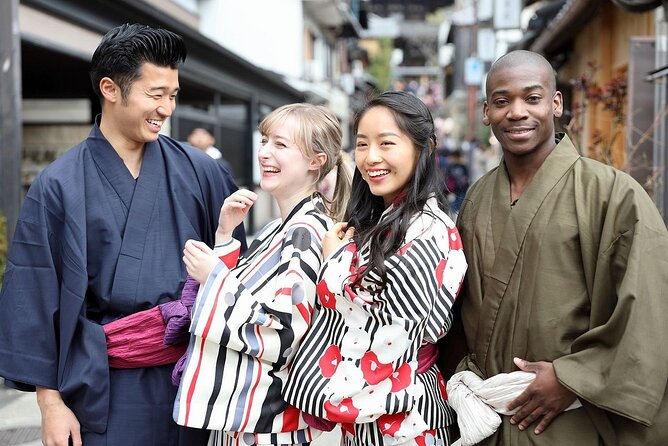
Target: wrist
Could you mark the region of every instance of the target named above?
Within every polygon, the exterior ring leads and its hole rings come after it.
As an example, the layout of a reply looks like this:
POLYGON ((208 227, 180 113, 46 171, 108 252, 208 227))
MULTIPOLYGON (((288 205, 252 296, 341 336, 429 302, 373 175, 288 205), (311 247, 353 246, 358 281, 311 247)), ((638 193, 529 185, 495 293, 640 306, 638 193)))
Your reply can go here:
POLYGON ((219 228, 216 232, 215 235, 215 245, 217 245, 222 244, 228 241, 232 238, 232 232, 230 231, 224 231, 219 228))
POLYGON ((36 387, 37 401, 40 408, 41 409, 49 406, 63 403, 63 401, 59 391, 57 390, 41 387, 36 387))

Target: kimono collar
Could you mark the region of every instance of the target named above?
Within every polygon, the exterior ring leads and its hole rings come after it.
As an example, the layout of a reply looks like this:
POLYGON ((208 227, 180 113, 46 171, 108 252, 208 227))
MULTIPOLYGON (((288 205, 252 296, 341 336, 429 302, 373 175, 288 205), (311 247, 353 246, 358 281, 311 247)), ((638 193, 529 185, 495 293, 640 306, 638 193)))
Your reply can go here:
POLYGON ((304 214, 310 210, 315 209, 323 213, 325 209, 321 196, 316 192, 311 195, 306 197, 296 204, 282 223, 281 228, 288 222, 297 214, 304 214))

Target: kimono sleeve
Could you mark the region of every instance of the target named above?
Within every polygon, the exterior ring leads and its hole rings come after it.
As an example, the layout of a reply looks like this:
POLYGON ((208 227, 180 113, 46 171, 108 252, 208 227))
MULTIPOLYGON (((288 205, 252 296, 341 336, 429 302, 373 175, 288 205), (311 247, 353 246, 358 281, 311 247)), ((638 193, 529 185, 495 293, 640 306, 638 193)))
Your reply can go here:
POLYGON ((191 333, 207 341, 274 363, 285 362, 291 356, 310 323, 315 297, 316 272, 322 260, 321 247, 322 230, 317 230, 315 225, 304 222, 295 222, 287 228, 279 249, 278 264, 263 270, 263 265, 258 265, 264 276, 256 280, 267 283, 253 285, 253 290, 246 288, 250 285, 239 280, 221 261, 214 269, 200 291, 196 305, 191 333))
POLYGON ((6 378, 9 385, 25 390, 33 390, 35 385, 58 389, 57 371, 58 363, 56 322, 58 317, 60 294, 60 282, 54 259, 56 253, 53 244, 53 235, 49 233, 41 190, 43 185, 38 178, 25 199, 10 248, 0 299, 0 375, 6 378), (31 386, 22 386, 22 382, 31 386), (8 381, 19 381, 12 384, 8 381))
MULTIPOLYGON (((466 266, 455 225, 442 231, 434 230, 430 236, 412 239, 386 260, 387 276, 384 287, 374 290, 373 286, 358 289, 353 281, 361 270, 356 264, 356 244, 350 244, 326 262, 321 271, 318 294, 323 307, 343 314, 344 328, 340 341, 326 346, 324 354, 319 360, 320 371, 327 379, 323 416, 330 421, 348 423, 366 423, 388 415, 411 412, 421 392, 417 383, 418 351, 424 342, 435 342, 446 333, 451 322, 451 309, 461 285, 466 266)), ((371 271, 370 280, 364 280, 363 285, 378 279, 371 271)))
POLYGON ((591 298, 591 329, 577 338, 572 345, 572 353, 554 361, 555 370, 560 381, 583 399, 599 407, 645 425, 650 425, 661 405, 668 379, 668 351, 665 347, 665 341, 668 337, 668 324, 664 321, 668 310, 666 295, 668 285, 668 232, 655 207, 643 191, 634 190, 634 185, 625 184, 614 189, 605 220, 601 247, 595 258, 584 266, 593 270, 591 298))

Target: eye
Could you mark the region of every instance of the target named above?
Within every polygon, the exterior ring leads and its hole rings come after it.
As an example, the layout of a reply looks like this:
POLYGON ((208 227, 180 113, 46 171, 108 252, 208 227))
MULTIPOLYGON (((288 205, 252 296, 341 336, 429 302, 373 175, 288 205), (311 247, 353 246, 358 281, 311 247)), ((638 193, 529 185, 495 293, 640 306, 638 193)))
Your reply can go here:
POLYGON ((356 144, 356 149, 363 149, 367 147, 367 146, 366 142, 362 141, 357 141, 356 144))
POLYGON ((261 139, 261 145, 263 145, 263 146, 267 144, 268 140, 268 138, 263 136, 261 139))
POLYGON ((527 102, 532 103, 536 103, 541 101, 541 96, 537 95, 533 95, 527 98, 527 102))
POLYGON ((508 100, 501 98, 503 99, 495 99, 493 102, 494 105, 500 107, 507 105, 509 102, 508 100))
POLYGON ((381 146, 386 146, 392 145, 396 144, 392 141, 382 141, 381 144, 381 146))

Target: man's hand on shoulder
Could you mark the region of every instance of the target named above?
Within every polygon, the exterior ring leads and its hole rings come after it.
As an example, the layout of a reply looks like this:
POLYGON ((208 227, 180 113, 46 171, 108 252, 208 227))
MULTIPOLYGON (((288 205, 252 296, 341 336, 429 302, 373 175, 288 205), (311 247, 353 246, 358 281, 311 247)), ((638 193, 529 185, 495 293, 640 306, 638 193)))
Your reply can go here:
POLYGON ((535 434, 540 434, 549 426, 552 421, 575 401, 576 395, 559 383, 552 363, 543 361, 537 362, 530 362, 516 357, 513 362, 523 371, 536 373, 536 378, 519 396, 508 405, 508 410, 520 409, 511 418, 511 424, 517 424, 520 431, 528 428, 534 421, 540 420, 534 431, 535 434))

